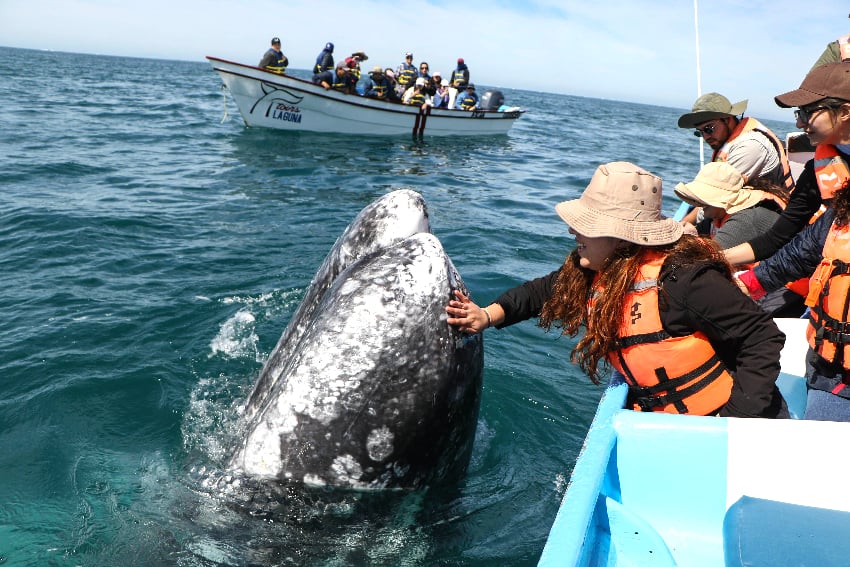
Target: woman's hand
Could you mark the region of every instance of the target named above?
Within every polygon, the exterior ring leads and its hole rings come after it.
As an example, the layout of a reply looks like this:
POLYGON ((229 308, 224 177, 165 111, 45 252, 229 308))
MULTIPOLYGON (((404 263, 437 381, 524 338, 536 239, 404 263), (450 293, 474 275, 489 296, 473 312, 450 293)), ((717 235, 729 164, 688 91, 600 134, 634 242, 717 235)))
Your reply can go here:
POLYGON ((461 292, 457 290, 454 292, 456 299, 451 300, 445 310, 449 316, 447 320, 448 324, 456 327, 459 331, 469 333, 478 333, 491 326, 491 319, 488 312, 474 303, 465 295, 461 292))

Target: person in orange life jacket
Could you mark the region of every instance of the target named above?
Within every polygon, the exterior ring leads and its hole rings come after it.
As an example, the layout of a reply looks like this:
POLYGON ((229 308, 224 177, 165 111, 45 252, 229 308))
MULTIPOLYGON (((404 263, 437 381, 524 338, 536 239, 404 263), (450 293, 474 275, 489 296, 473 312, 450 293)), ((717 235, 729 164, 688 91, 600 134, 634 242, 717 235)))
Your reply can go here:
MULTIPOLYGON (((806 163, 797 181, 787 206, 771 229, 760 236, 740 245, 724 250, 727 260, 735 266, 767 259, 790 241, 823 209, 824 199, 819 181, 821 174, 816 163, 828 163, 832 157, 837 157, 850 165, 850 147, 839 143, 816 148, 815 158, 806 163)), ((800 102, 801 106, 795 112, 796 126, 804 131, 812 144, 819 145, 824 136, 832 133, 824 131, 824 127, 832 129, 832 123, 828 119, 836 119, 836 112, 850 97, 850 62, 838 62, 815 67, 807 74, 798 90, 809 92, 811 96, 805 99, 814 102, 801 102, 795 99, 791 102, 800 102)), ((782 107, 791 107, 776 97, 775 102, 782 107)))
POLYGON ((312 82, 320 85, 327 90, 334 89, 349 94, 351 86, 348 77, 348 68, 343 60, 343 62, 338 63, 334 71, 324 71, 313 76, 312 82))
POLYGON ((447 306, 448 323, 467 333, 478 333, 492 326, 500 328, 539 316, 539 325, 548 330, 554 327, 572 338, 585 328, 585 332, 571 352, 571 359, 598 384, 600 364, 608 363, 623 373, 629 385, 631 407, 647 411, 747 417, 787 417, 787 408, 775 382, 779 372, 779 356, 785 338, 772 319, 739 291, 715 243, 685 233, 680 222, 661 216, 662 179, 628 162, 615 162, 599 166, 580 198, 558 204, 555 211, 568 224, 577 244, 559 269, 502 293, 494 302, 482 308, 458 291, 447 306))
POLYGON ((476 93, 474 84, 468 84, 466 88, 465 94, 459 94, 454 108, 462 110, 471 111, 476 109, 479 101, 478 95, 476 93))
POLYGON ((334 62, 333 53, 334 47, 333 43, 328 42, 317 57, 313 70, 314 74, 318 74, 327 71, 332 71, 334 68, 334 62))
MULTIPOLYGON (((755 187, 745 184, 744 179, 737 170, 726 162, 710 162, 703 166, 694 180, 688 183, 679 183, 673 190, 680 199, 703 210, 706 218, 698 227, 699 234, 709 236, 722 248, 727 248, 747 241, 770 229, 778 218, 789 198, 788 192, 782 187, 771 184, 764 179, 756 179, 755 187)), ((806 310, 802 296, 784 287, 769 294, 756 303, 773 317, 800 317, 806 310)))
POLYGON ((389 81, 384 74, 384 69, 380 66, 374 66, 370 72, 369 78, 364 85, 364 96, 388 101, 392 88, 389 81))
MULTIPOLYGON (((696 100, 690 113, 683 114, 678 121, 679 128, 694 128, 694 135, 703 138, 713 150, 712 161, 725 161, 734 167, 747 179, 752 181, 758 178, 765 178, 774 183, 786 186, 789 191, 793 190, 794 184, 784 145, 773 132, 755 118, 744 118, 743 114, 747 106, 746 100, 733 104, 724 95, 714 92, 703 95, 696 100)), ((684 219, 689 222, 694 222, 700 211, 691 211, 684 219)))
POLYGON ((774 98, 781 107, 797 107, 797 125, 804 128, 811 142, 817 145, 814 159, 806 164, 806 171, 812 171, 827 207, 823 213, 776 253, 752 269, 739 275, 739 280, 755 299, 793 279, 810 276, 807 303, 811 310, 807 334, 810 349, 807 356, 807 375, 808 393, 805 419, 850 421, 850 319, 846 305, 849 299, 850 266, 850 62, 838 62, 812 69, 799 88, 774 98))
POLYGON ((285 73, 286 68, 288 65, 288 58, 281 52, 281 41, 277 36, 271 39, 271 46, 266 52, 259 63, 258 67, 270 70, 281 74, 285 73))

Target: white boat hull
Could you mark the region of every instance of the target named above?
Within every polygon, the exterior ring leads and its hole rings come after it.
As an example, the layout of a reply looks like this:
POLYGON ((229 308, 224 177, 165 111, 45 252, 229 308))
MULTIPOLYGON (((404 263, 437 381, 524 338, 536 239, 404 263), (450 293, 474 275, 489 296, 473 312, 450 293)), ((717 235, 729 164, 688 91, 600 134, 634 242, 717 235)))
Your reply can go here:
POLYGON ((281 75, 258 68, 207 56, 213 68, 220 76, 230 92, 247 126, 272 128, 284 130, 366 135, 463 136, 480 136, 505 134, 523 111, 518 108, 503 112, 493 111, 468 111, 426 108, 372 99, 325 89, 308 81, 285 75, 281 75))

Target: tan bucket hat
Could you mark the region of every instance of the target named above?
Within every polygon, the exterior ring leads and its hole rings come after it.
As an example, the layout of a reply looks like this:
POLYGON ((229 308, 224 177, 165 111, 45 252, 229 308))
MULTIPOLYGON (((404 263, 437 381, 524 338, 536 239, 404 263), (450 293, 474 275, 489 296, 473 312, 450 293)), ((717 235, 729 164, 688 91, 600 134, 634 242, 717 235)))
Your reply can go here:
POLYGON ((678 126, 681 128, 693 128, 697 125, 714 119, 740 115, 746 110, 748 100, 739 101, 733 104, 724 96, 715 92, 701 95, 695 102, 690 113, 683 114, 678 120, 678 126))
POLYGON ((704 165, 700 170, 694 180, 688 183, 680 183, 675 187, 674 191, 679 198, 692 205, 699 206, 711 206, 725 209, 728 214, 733 214, 751 207, 763 200, 765 192, 745 185, 743 177, 735 168, 725 162, 711 162, 704 165))
POLYGON ((662 179, 631 163, 625 162, 612 162, 598 167, 586 189, 579 198, 557 204, 555 208, 559 216, 578 233, 590 237, 612 237, 643 245, 663 245, 675 242, 684 234, 681 223, 661 215, 662 189, 662 179))

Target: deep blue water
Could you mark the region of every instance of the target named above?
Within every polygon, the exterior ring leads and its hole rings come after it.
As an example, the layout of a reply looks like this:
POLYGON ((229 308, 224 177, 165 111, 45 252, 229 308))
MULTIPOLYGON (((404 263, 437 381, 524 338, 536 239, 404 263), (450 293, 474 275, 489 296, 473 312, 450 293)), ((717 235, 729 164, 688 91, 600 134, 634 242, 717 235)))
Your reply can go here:
MULTIPOLYGON (((229 486, 223 466, 233 442, 238 410, 315 272, 339 234, 365 205, 397 187, 418 190, 428 202, 432 226, 479 303, 487 304, 506 288, 556 268, 574 244, 552 206, 581 192, 598 164, 616 160, 633 161, 665 179, 667 213, 675 211, 672 186, 690 179, 700 166, 696 138, 675 124, 683 110, 503 88, 507 103, 529 109, 507 135, 490 139, 402 139, 293 134, 244 128, 233 102, 223 97, 220 80, 206 62, 159 61, 0 48, 0 148, 4 160, 0 172, 0 304, 7 323, 0 328, 0 565, 535 565, 602 391, 567 362, 572 340, 545 333, 532 322, 486 333, 484 389, 473 457, 466 480, 449 489, 411 493, 357 494, 328 491, 283 491, 229 486)), ((765 121, 782 137, 794 125, 765 121)))

